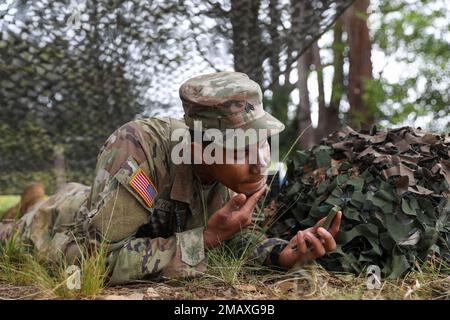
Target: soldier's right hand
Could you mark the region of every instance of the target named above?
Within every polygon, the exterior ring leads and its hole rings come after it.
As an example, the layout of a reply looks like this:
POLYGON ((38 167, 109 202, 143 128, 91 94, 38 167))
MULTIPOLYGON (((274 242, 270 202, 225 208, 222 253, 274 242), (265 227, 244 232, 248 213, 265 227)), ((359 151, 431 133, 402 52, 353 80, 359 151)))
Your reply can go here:
POLYGON ((258 200, 264 193, 267 187, 265 186, 249 197, 248 197, 243 194, 237 194, 232 198, 220 209, 213 214, 209 218, 206 230, 204 232, 204 241, 205 247, 210 248, 217 246, 222 242, 228 239, 250 225, 252 221, 253 212, 258 200))

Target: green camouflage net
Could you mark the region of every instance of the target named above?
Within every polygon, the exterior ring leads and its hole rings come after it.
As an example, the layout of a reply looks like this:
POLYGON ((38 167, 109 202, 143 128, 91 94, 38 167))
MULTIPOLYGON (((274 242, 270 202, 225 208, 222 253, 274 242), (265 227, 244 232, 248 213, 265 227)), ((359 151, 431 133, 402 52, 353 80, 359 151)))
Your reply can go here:
POLYGON ((276 220, 269 231, 273 235, 289 239, 300 229, 312 226, 335 205, 341 206, 344 215, 340 231, 337 235, 337 250, 321 259, 319 263, 329 270, 360 273, 368 265, 378 265, 387 278, 398 278, 412 267, 415 259, 423 261, 431 254, 436 254, 445 259, 449 259, 450 227, 450 160, 450 135, 440 135, 406 127, 384 131, 373 130, 366 134, 356 132, 349 127, 332 134, 319 145, 307 151, 298 151, 292 156, 288 166, 287 181, 277 200, 278 207, 276 220))
POLYGON ((65 156, 65 180, 87 183, 91 180, 98 151, 105 139, 119 126, 135 118, 159 114, 181 116, 181 104, 177 96, 178 86, 188 78, 197 74, 233 68, 247 73, 267 89, 273 81, 266 70, 262 70, 263 63, 277 56, 281 63, 272 78, 278 79, 282 73, 288 72, 300 54, 328 28, 354 0, 266 1, 250 0, 206 1, 119 0, 1 0, 0 8, 0 194, 19 193, 24 185, 35 179, 44 182, 49 192, 53 192, 56 183, 53 171, 57 146, 65 156))

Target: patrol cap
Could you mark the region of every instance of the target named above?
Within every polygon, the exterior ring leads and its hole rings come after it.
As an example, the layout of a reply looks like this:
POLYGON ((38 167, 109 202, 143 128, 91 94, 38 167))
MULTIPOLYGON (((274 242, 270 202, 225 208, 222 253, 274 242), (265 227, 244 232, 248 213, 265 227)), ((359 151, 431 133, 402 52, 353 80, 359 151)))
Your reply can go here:
POLYGON ((223 141, 213 140, 215 144, 226 145, 225 141, 236 138, 235 130, 228 129, 241 129, 245 132, 254 131, 249 129, 256 129, 257 137, 253 142, 251 137, 243 142, 234 143, 233 148, 242 148, 250 144, 255 143, 280 132, 285 128, 284 124, 263 109, 261 88, 257 83, 249 78, 245 73, 235 72, 219 72, 197 76, 190 79, 181 85, 179 92, 185 114, 184 119, 186 124, 190 129, 195 130, 194 121, 201 121, 202 132, 208 129, 219 129, 223 134, 223 141))

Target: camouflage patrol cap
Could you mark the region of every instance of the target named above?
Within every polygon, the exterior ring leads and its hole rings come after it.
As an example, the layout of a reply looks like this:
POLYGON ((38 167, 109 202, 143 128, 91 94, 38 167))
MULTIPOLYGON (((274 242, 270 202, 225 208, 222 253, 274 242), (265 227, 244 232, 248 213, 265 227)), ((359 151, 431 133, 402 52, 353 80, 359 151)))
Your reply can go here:
POLYGON ((227 133, 235 130, 226 130, 229 129, 241 129, 246 132, 250 129, 257 129, 258 135, 258 141, 264 138, 278 133, 284 130, 285 125, 268 113, 263 109, 261 88, 257 83, 249 78, 246 74, 238 72, 219 72, 198 76, 190 79, 183 83, 179 91, 185 113, 184 119, 188 127, 195 131, 194 121, 201 121, 203 131, 212 128, 220 130, 224 133, 224 141, 230 138, 227 133), (264 131, 266 134, 259 134, 264 131))

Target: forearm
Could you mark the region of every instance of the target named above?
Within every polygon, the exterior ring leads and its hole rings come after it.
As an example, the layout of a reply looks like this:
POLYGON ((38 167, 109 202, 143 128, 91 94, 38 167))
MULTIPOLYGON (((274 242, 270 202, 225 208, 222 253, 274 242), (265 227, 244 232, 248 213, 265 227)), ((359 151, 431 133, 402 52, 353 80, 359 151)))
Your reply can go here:
POLYGON ((163 275, 174 277, 187 277, 194 276, 199 272, 204 270, 206 263, 204 256, 203 236, 203 230, 198 228, 175 234, 168 238, 135 238, 128 241, 123 247, 113 254, 111 283, 116 284, 142 279, 146 276, 162 272, 163 275))

